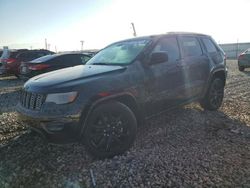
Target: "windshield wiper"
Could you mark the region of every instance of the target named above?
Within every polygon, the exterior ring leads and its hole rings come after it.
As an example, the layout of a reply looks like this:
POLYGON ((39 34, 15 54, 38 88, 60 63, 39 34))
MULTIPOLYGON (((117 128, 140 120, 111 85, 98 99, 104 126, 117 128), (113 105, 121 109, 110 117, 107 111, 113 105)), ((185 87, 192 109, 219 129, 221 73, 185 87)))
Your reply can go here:
POLYGON ((91 64, 92 65, 119 65, 115 63, 109 63, 100 62, 91 64))
POLYGON ((98 63, 94 63, 91 65, 109 65, 109 63, 99 62, 98 63))

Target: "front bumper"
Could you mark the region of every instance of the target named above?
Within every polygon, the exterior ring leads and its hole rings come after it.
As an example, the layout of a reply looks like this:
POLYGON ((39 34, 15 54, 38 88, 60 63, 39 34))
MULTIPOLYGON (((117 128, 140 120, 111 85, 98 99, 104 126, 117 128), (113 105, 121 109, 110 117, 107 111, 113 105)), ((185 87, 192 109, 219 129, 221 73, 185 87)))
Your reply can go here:
POLYGON ((78 135, 80 124, 80 118, 81 114, 80 113, 71 115, 67 114, 67 115, 63 114, 59 115, 48 115, 42 114, 38 111, 35 111, 24 108, 21 104, 18 104, 16 109, 19 115, 19 119, 24 122, 32 129, 39 133, 50 142, 57 143, 67 143, 72 142, 78 139, 80 135, 78 135))

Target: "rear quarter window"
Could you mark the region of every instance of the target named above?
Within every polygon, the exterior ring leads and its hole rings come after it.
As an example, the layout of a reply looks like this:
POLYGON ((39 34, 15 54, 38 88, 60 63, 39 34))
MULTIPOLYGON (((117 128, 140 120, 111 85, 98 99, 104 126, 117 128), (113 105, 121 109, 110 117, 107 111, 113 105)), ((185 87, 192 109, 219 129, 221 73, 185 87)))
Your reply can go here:
POLYGON ((180 44, 182 51, 184 57, 193 56, 198 56, 202 55, 202 50, 199 42, 197 38, 196 37, 188 36, 183 36, 181 37, 180 38, 180 44))
POLYGON ((203 42, 208 53, 209 52, 210 53, 214 53, 218 51, 215 45, 210 39, 206 38, 202 38, 202 42, 203 42))

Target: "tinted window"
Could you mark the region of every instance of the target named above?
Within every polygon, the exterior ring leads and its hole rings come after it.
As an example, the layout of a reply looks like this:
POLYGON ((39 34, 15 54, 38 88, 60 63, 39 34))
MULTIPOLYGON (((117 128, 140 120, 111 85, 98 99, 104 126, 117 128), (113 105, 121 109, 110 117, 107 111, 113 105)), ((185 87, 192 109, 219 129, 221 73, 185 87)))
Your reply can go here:
POLYGON ((17 56, 20 52, 11 52, 10 57, 11 58, 16 58, 17 56))
POLYGON ((214 44, 210 39, 204 38, 202 40, 208 52, 211 53, 217 52, 217 50, 214 44))
POLYGON ((167 52, 169 61, 177 61, 175 60, 179 59, 180 55, 178 46, 176 38, 172 37, 169 37, 161 39, 155 47, 153 51, 154 52, 162 51, 166 51, 167 52))
POLYGON ((32 54, 34 58, 37 58, 47 55, 47 53, 43 52, 36 52, 32 54))
POLYGON ((196 39, 198 38, 187 36, 183 36, 185 37, 180 37, 180 42, 182 49, 183 55, 184 57, 191 56, 197 56, 202 55, 202 51, 198 40, 196 39))
POLYGON ((59 62, 64 64, 67 65, 72 66, 77 65, 81 65, 82 63, 82 59, 81 61, 80 55, 76 54, 67 54, 69 55, 64 55, 60 57, 59 58, 59 62))
POLYGON ((26 53, 22 53, 17 56, 19 58, 25 60, 31 60, 35 59, 39 57, 40 57, 42 56, 38 56, 36 52, 24 52, 26 53))

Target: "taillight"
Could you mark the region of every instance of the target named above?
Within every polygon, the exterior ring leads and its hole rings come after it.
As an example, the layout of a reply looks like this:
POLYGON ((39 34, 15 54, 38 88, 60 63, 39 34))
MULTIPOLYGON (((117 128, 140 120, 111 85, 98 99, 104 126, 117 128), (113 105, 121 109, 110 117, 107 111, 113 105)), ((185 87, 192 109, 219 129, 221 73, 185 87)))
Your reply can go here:
POLYGON ((36 65, 29 65, 29 69, 32 70, 42 70, 46 69, 50 67, 50 65, 44 64, 38 64, 36 65))
POLYGON ((7 64, 11 63, 16 62, 16 59, 12 58, 8 58, 10 59, 6 59, 6 63, 9 63, 7 64))
POLYGON ((242 54, 241 53, 238 57, 238 60, 244 59, 244 55, 242 54))

